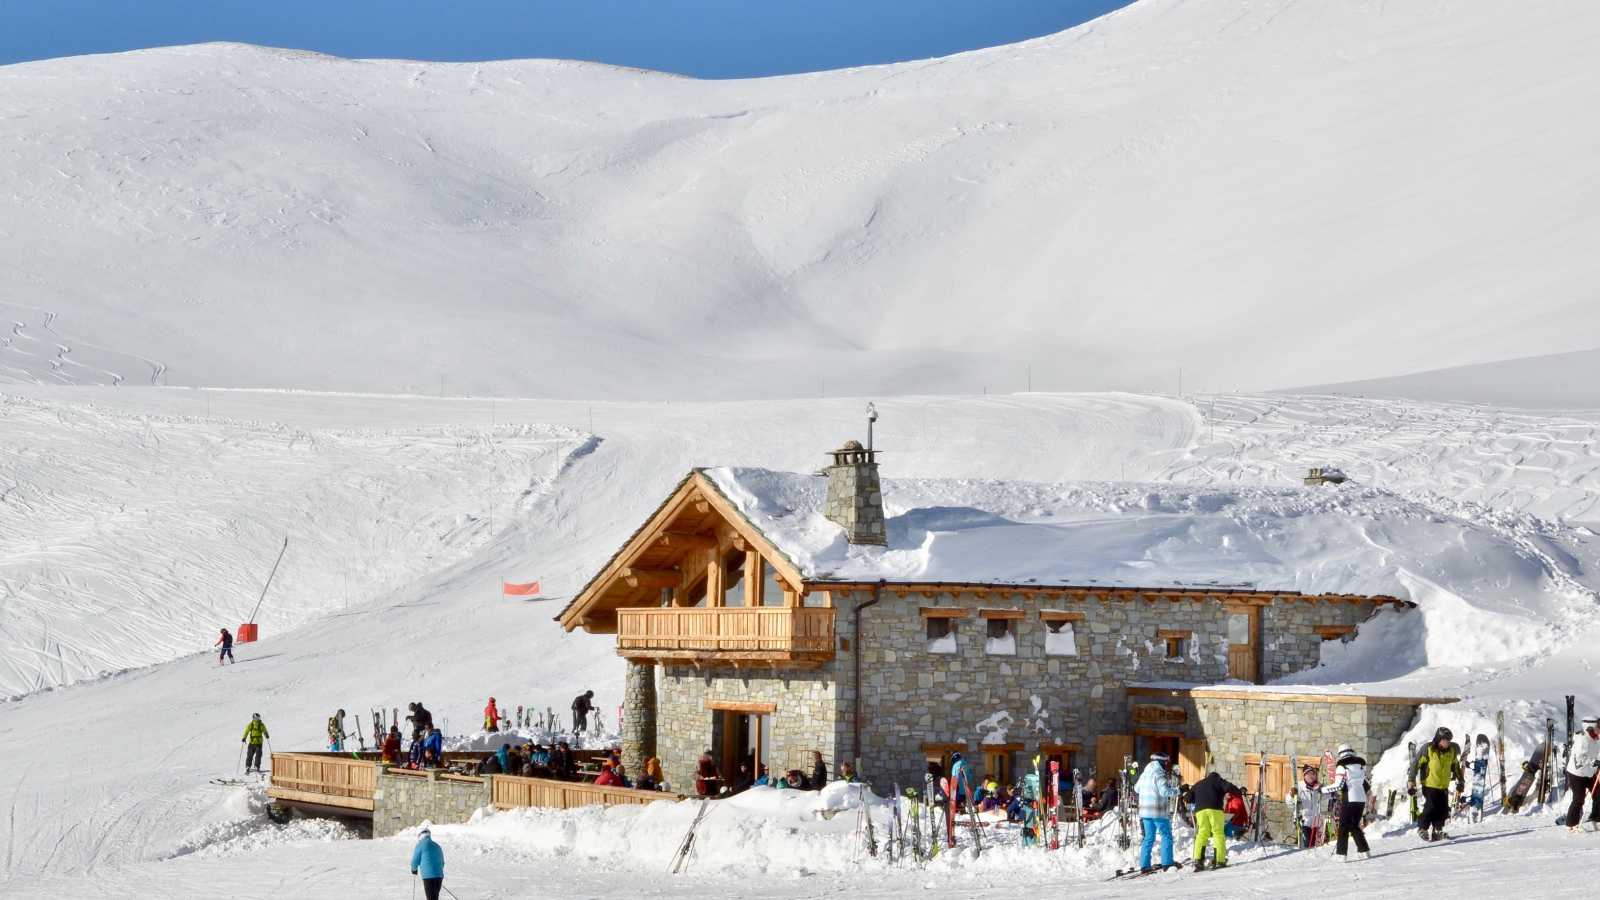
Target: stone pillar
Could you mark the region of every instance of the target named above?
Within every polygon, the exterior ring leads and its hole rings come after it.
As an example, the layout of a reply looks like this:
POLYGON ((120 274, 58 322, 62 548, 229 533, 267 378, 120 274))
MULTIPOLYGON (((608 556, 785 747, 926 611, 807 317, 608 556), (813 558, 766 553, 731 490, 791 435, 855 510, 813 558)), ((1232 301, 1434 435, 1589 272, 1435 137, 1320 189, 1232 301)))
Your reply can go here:
POLYGON ((655 675, 656 666, 651 662, 628 660, 622 727, 622 760, 630 779, 635 780, 643 774, 645 760, 657 755, 657 701, 655 675))

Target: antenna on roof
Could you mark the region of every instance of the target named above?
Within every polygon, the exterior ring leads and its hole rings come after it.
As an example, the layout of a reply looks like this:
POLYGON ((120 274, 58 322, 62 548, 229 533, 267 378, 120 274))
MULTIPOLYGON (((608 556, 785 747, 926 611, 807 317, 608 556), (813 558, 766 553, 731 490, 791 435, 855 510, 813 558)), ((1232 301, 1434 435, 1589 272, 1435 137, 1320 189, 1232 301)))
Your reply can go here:
POLYGON ((868 431, 867 451, 873 451, 873 424, 877 420, 878 416, 873 403, 869 402, 867 406, 868 431))

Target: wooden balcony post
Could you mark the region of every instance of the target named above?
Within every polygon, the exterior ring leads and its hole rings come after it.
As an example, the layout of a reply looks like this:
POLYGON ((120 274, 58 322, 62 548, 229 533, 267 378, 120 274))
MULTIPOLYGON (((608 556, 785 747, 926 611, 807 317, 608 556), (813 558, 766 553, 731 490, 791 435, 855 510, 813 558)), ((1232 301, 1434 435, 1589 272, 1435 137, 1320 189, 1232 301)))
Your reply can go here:
POLYGON ((746 550, 744 562, 744 599, 746 607, 762 607, 763 578, 763 564, 760 556, 755 550, 746 550))

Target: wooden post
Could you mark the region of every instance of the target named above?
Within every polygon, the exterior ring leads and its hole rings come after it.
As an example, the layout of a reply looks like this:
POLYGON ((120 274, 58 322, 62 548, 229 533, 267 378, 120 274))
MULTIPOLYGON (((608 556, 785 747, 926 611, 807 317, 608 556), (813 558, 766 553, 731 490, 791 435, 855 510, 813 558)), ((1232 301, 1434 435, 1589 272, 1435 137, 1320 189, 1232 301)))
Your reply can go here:
POLYGON ((759 554, 753 550, 746 550, 743 568, 744 574, 744 598, 746 607, 755 608, 762 606, 763 575, 763 567, 762 560, 759 554))
POLYGON ((722 567, 719 553, 713 552, 711 560, 707 565, 707 587, 706 604, 708 608, 719 607, 723 606, 723 588, 722 567))

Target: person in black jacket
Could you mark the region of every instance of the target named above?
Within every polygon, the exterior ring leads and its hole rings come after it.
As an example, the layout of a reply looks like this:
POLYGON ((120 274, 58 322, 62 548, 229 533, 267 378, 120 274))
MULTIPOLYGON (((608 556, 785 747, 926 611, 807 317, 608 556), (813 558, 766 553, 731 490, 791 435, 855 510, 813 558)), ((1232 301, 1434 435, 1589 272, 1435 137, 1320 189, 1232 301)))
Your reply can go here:
POLYGON ((593 709, 594 690, 589 690, 574 699, 571 708, 573 716, 573 735, 583 734, 587 729, 588 724, 587 717, 593 709))
POLYGON ((1193 852, 1196 872, 1204 869, 1204 854, 1208 838, 1214 849, 1214 868, 1226 867, 1227 852, 1225 830, 1227 819, 1225 812, 1226 799, 1230 794, 1242 796, 1242 791, 1214 770, 1183 795, 1183 801, 1195 805, 1196 836, 1193 852))
POLYGON ((812 763, 811 774, 807 784, 807 789, 811 790, 820 791, 828 781, 828 771, 827 766, 820 751, 813 750, 812 755, 812 763))

